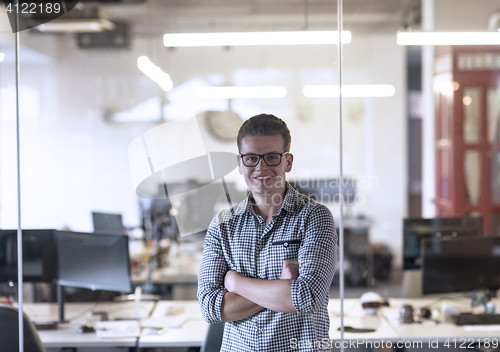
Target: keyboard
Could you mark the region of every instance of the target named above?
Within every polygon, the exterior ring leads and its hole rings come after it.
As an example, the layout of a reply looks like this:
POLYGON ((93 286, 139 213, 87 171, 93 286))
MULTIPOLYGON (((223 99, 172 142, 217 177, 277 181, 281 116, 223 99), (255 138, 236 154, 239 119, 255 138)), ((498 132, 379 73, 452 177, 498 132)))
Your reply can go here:
POLYGON ((500 325, 500 314, 462 314, 453 316, 456 325, 460 326, 467 325, 500 325))

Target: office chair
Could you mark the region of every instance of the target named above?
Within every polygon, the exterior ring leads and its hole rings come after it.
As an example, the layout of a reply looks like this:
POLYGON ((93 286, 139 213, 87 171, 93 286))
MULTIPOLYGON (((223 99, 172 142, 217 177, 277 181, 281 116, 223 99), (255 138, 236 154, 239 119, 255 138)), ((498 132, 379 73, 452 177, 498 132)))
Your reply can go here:
POLYGON ((218 323, 216 324, 209 324, 209 328, 203 345, 200 352, 219 352, 221 348, 224 329, 224 323, 218 323))
MULTIPOLYGON (((18 313, 18 309, 8 305, 0 304, 0 330, 1 352, 18 352, 19 348, 18 313)), ((24 314, 24 348, 25 352, 46 352, 35 327, 26 314, 24 314)))

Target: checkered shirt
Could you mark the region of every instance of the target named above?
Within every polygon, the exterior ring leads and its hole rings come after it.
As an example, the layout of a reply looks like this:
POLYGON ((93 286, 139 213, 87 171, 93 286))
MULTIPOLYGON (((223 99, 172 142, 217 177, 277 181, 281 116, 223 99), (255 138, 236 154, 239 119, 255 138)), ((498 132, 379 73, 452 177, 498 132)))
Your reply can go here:
POLYGON ((292 301, 297 313, 284 313, 265 309, 245 319, 225 323, 222 351, 244 352, 249 351, 316 351, 324 348, 329 338, 329 317, 327 309, 330 286, 338 259, 337 237, 332 213, 324 206, 299 193, 288 184, 282 207, 267 226, 261 216, 254 214, 251 195, 231 209, 222 211, 215 216, 210 225, 205 238, 203 256, 198 279, 198 297, 204 319, 210 323, 221 323, 221 304, 223 296, 227 291, 224 286, 224 278, 227 271, 234 270, 247 277, 271 280, 280 279, 283 261, 287 259, 299 259, 299 277, 290 281, 292 301))

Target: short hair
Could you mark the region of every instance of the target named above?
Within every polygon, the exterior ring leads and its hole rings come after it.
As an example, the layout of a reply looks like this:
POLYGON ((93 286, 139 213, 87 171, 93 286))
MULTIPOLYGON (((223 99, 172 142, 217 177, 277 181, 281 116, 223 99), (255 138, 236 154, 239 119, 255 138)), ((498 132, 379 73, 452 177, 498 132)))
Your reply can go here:
POLYGON ((289 152, 291 145, 291 134, 285 122, 281 119, 271 114, 260 114, 250 118, 243 123, 238 131, 237 142, 238 150, 240 150, 242 139, 246 136, 269 136, 280 135, 283 137, 284 145, 284 152, 289 152))

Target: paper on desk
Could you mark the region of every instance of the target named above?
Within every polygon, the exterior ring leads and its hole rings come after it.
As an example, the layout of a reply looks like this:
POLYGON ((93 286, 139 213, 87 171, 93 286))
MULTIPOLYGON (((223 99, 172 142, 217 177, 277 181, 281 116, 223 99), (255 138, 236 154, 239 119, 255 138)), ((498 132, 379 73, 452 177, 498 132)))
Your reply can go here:
POLYGON ((141 327, 160 328, 180 328, 188 319, 188 317, 184 315, 184 316, 153 317, 146 319, 141 320, 141 327))
POLYGON ((96 322, 95 326, 96 334, 98 338, 117 338, 136 337, 140 337, 140 329, 139 324, 137 320, 130 320, 126 321, 112 321, 96 322))
POLYGON ((466 325, 462 328, 466 331, 500 331, 500 325, 466 325))

